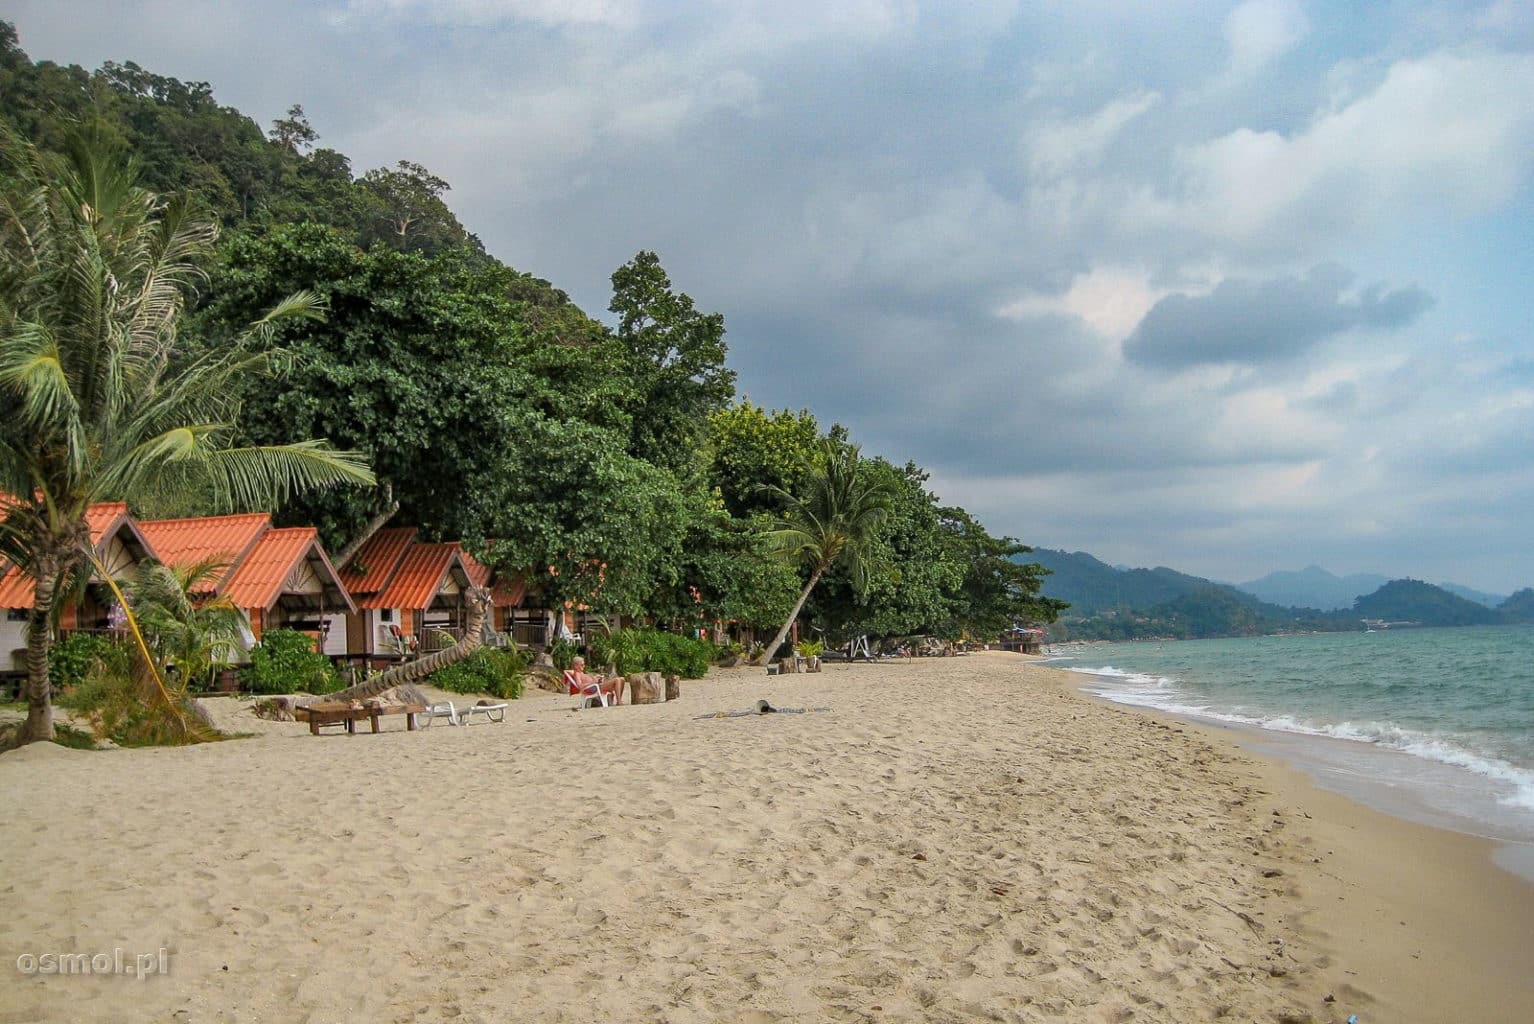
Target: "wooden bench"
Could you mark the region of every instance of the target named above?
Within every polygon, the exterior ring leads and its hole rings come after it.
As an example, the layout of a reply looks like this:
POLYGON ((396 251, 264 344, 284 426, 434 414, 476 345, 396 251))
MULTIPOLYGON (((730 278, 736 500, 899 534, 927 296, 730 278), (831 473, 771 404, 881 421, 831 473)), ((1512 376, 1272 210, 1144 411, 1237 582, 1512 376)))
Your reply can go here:
POLYGON ((416 730, 416 716, 426 711, 425 705, 406 705, 354 707, 348 704, 332 703, 318 703, 295 708, 295 716, 302 720, 307 720, 312 734, 318 735, 321 728, 333 725, 344 725, 347 734, 355 734, 357 721, 365 718, 371 720, 371 732, 380 733, 380 716, 405 713, 408 731, 416 730))

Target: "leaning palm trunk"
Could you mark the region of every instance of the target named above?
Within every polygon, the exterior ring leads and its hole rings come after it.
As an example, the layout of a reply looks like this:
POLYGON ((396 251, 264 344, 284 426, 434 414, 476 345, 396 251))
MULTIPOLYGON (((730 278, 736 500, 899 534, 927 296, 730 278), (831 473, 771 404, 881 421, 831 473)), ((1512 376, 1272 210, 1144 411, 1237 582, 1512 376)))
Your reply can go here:
POLYGON ((468 657, 483 644, 483 629, 490 605, 490 592, 480 588, 473 588, 465 592, 470 606, 464 637, 452 647, 390 669, 357 685, 327 696, 326 701, 347 701, 360 700, 376 696, 394 687, 422 682, 435 672, 468 657))
POLYGON ((761 665, 774 654, 784 641, 811 592, 825 571, 826 565, 819 565, 814 571, 785 622, 772 641, 751 664, 761 665))

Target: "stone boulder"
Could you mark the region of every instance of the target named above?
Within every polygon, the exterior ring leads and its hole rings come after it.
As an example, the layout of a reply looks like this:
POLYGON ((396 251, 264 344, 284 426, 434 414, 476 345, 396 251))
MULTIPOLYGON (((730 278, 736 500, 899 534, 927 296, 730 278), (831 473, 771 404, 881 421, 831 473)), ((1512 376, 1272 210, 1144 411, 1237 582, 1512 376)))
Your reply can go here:
POLYGON ((680 684, 679 677, 675 675, 669 675, 665 677, 665 701, 670 701, 679 699, 680 693, 680 684))

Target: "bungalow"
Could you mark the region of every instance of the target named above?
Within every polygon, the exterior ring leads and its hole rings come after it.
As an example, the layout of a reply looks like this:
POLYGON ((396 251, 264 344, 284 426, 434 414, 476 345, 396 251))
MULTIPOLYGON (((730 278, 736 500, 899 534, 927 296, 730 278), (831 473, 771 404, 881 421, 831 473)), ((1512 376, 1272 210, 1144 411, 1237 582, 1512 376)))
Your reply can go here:
MULTIPOLYGON (((138 562, 158 556, 146 536, 131 516, 124 502, 106 502, 89 506, 86 517, 94 553, 109 575, 119 577, 129 573, 138 562)), ((35 580, 19 567, 0 560, 0 604, 4 621, 0 621, 0 674, 25 672, 25 626, 35 602, 35 580)), ((60 610, 60 631, 108 631, 121 627, 115 596, 94 569, 83 598, 79 603, 68 604, 60 610)))
POLYGON ((380 597, 398 570, 408 549, 414 544, 418 530, 406 527, 380 528, 358 549, 347 564, 341 567, 341 577, 356 604, 356 611, 348 617, 346 654, 355 658, 406 653, 415 634, 411 623, 403 622, 402 608, 378 605, 376 599, 380 597))
POLYGON ((180 568, 211 557, 225 566, 210 591, 224 597, 244 611, 249 625, 246 647, 258 642, 265 631, 282 627, 315 634, 324 653, 338 655, 346 653, 346 620, 356 607, 324 551, 314 527, 274 528, 267 513, 150 521, 140 524, 163 563, 180 568))
POLYGON ((492 602, 492 628, 497 633, 513 637, 520 621, 519 612, 527 591, 526 580, 522 577, 510 578, 497 573, 465 550, 461 552, 472 585, 490 590, 492 602))
POLYGON ((347 654, 356 657, 396 657, 423 646, 438 647, 460 638, 468 615, 462 593, 471 586, 491 588, 495 631, 505 632, 526 588, 518 581, 493 580, 493 570, 477 561, 457 542, 422 543, 413 527, 382 528, 366 541, 341 573, 357 604, 357 614, 349 619, 347 654))

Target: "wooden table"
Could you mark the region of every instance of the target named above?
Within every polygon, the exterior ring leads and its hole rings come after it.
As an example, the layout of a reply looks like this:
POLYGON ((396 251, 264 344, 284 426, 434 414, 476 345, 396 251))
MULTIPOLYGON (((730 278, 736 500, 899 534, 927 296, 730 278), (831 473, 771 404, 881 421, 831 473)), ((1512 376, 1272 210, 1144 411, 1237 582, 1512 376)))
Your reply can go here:
POLYGON ((344 725, 347 734, 355 734, 357 721, 366 718, 371 720, 371 732, 380 733, 380 717, 386 715, 407 714, 407 729, 413 732, 416 728, 416 715, 425 712, 426 708, 422 705, 403 705, 354 707, 348 704, 330 703, 318 703, 296 708, 295 715, 307 720, 312 734, 318 735, 322 727, 333 725, 344 725))

